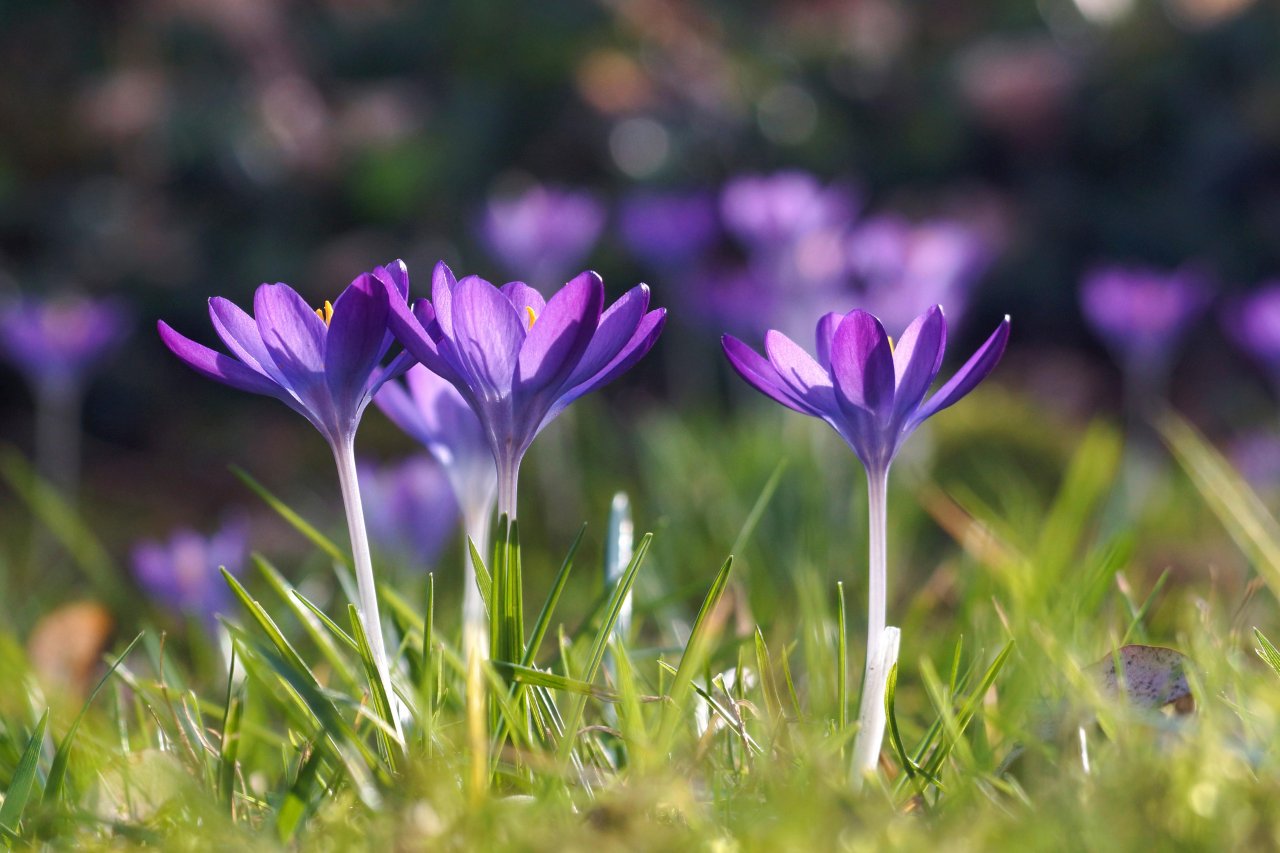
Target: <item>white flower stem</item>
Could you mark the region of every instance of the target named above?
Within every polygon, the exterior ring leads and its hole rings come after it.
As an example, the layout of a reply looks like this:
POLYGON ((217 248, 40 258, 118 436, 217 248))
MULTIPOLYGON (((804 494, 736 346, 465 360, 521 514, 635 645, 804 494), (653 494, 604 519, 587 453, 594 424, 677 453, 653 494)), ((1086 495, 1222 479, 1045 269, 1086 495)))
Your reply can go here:
MULTIPOLYGON (((886 561, 887 516, 886 512, 888 468, 883 471, 868 471, 869 541, 869 561, 867 657, 859 715, 859 728, 853 751, 853 771, 857 779, 876 770, 885 728, 884 692, 888 668, 885 664, 886 561)), ((896 662, 896 641, 893 650, 896 662)), ((897 629, 891 629, 896 639, 897 629)))
MULTIPOLYGON (((488 617, 476 581, 475 568, 469 552, 464 555, 465 568, 464 573, 465 580, 463 606, 463 646, 464 658, 470 659, 472 650, 476 652, 480 659, 487 659, 489 655, 488 617)), ((490 558, 491 531, 494 500, 492 491, 482 500, 464 510, 465 533, 474 544, 478 552, 487 562, 490 558)))
POLYGON ((380 618, 370 550, 358 481, 353 442, 349 439, 335 443, 333 448, 350 535, 359 600, 358 609, 369 644, 377 674, 390 703, 397 736, 403 743, 403 734, 400 722, 400 703, 392 688, 382 626, 380 618))

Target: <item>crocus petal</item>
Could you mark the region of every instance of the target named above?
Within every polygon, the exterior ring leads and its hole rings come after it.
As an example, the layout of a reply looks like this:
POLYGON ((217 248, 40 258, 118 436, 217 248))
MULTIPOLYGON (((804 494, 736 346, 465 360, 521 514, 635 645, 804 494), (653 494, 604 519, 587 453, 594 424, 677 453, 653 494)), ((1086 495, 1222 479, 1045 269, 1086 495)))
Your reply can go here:
POLYGON ((231 352, 249 367, 279 383, 283 383, 283 378, 266 348, 257 325, 253 318, 229 300, 221 297, 214 297, 209 300, 209 309, 211 321, 217 333, 231 352))
POLYGON ((162 342, 180 359, 193 369, 206 377, 241 390, 285 399, 293 405, 292 401, 286 399, 281 387, 270 379, 229 356, 211 349, 187 338, 174 330, 165 321, 159 321, 157 326, 162 342))
POLYGON ((812 416, 821 417, 820 412, 796 394, 778 373, 772 363, 732 335, 723 335, 722 346, 731 365, 748 383, 762 393, 776 401, 796 411, 812 416))
POLYGON ((921 406, 911 421, 913 428, 931 416, 957 402, 975 388, 994 368, 1004 352, 1010 333, 1010 320, 1007 315, 990 337, 958 371, 955 375, 921 406))
POLYGON ((571 403, 580 397, 611 382, 638 362, 653 346, 665 325, 667 309, 661 308, 647 313, 641 320, 632 335, 607 365, 582 381, 569 381, 542 421, 539 429, 543 428, 571 403))
POLYGON ((583 272, 557 291, 529 330, 520 351, 517 375, 521 395, 533 395, 544 389, 558 390, 571 374, 597 332, 604 295, 603 281, 594 272, 583 272))
POLYGON ((329 396, 325 376, 324 352, 326 328, 324 322, 291 287, 285 284, 264 284, 257 289, 254 300, 255 316, 264 344, 285 380, 284 384, 298 396, 312 411, 328 408, 329 396))
POLYGON ((885 417, 893 403, 895 380, 892 350, 886 333, 878 319, 863 310, 855 309, 845 316, 838 327, 832 343, 831 356, 831 372, 837 392, 836 397, 845 412, 858 409, 869 411, 881 418, 885 417))
POLYGON ((388 264, 375 268, 372 272, 373 276, 385 284, 390 284, 393 290, 400 295, 400 301, 407 302, 410 287, 407 266, 403 260, 398 259, 388 264))
POLYGON ((403 376, 408 370, 420 362, 409 351, 403 350, 398 354, 386 365, 375 368, 366 384, 365 393, 371 398, 386 383, 403 376))
POLYGON ((765 336, 765 347, 769 360, 779 375, 799 397, 805 400, 817 411, 834 408, 831 374, 816 362, 806 351, 785 335, 775 330, 769 330, 765 336))
POLYGON ((466 372, 469 384, 481 399, 499 400, 511 392, 522 345, 525 339, 525 330, 513 305, 498 289, 488 282, 475 276, 468 276, 458 282, 453 291, 455 315, 452 341, 461 367, 466 372))
POLYGON ((436 319, 447 337, 453 337, 452 314, 452 293, 458 282, 449 267, 442 261, 433 268, 432 281, 432 294, 431 298, 436 319))
POLYGON ((838 312, 831 312, 824 315, 818 322, 816 332, 816 359, 820 365, 830 365, 831 346, 837 329, 843 319, 844 315, 838 312))
POLYGON ((565 386, 570 389, 589 380, 609 366, 628 343, 632 341, 648 307, 650 293, 647 285, 641 284, 629 290, 602 313, 596 331, 565 386))
POLYGON ((385 338, 387 329, 388 295, 383 292, 384 284, 370 274, 362 274, 343 291, 334 305, 324 350, 325 372, 330 392, 335 403, 348 416, 358 413, 369 381, 385 352, 385 338))
POLYGON ((946 322, 940 307, 934 306, 913 321, 904 332, 893 351, 893 357, 897 387, 894 399, 895 417, 903 423, 920 404, 941 367, 946 342, 946 322))
POLYGON ((430 444, 431 438, 419 410, 408 392, 398 382, 388 382, 375 394, 374 403, 398 428, 416 440, 424 444, 430 444))
POLYGON ((515 306, 525 328, 527 332, 535 320, 541 317, 546 307, 546 301, 539 291, 520 281, 514 281, 503 285, 500 289, 515 306), (533 318, 529 314, 530 309, 533 313, 533 318))
POLYGON ((412 307, 391 297, 388 301, 388 327, 407 352, 431 370, 446 376, 451 380, 462 381, 456 370, 442 358, 436 342, 426 329, 434 325, 438 328, 436 315, 430 302, 420 298, 412 307))

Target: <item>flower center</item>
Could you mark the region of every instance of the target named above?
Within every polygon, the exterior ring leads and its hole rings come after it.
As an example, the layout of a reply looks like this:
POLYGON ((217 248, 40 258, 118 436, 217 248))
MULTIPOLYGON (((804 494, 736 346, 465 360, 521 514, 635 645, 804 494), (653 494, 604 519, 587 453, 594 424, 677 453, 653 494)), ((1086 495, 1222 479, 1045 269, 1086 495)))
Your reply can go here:
POLYGON ((529 327, 531 328, 537 320, 537 315, 533 309, 533 308, 525 305, 529 320, 529 327))
POLYGON ((322 308, 318 308, 315 312, 324 322, 328 326, 332 320, 333 314, 333 307, 331 302, 326 300, 322 308))

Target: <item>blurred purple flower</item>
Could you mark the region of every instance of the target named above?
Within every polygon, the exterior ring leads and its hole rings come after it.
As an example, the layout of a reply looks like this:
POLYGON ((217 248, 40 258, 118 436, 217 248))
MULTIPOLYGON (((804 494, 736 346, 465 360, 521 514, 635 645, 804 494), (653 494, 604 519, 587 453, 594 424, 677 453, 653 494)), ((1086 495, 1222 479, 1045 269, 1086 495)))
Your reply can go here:
POLYGON ((606 214, 604 205, 590 193, 535 184, 517 195, 491 198, 487 205, 481 222, 481 236, 484 243, 509 274, 526 276, 536 284, 545 286, 563 283, 574 269, 578 269, 593 249, 603 230, 606 214))
MULTIPOLYGON (((443 468, 459 505, 468 520, 479 519, 487 526, 496 492, 496 466, 487 435, 469 405, 450 383, 421 365, 415 365, 406 373, 404 383, 388 382, 376 395, 375 404, 403 431, 426 447, 443 468)), ((477 525, 468 524, 469 534, 479 542, 477 525)))
POLYGON ((248 552, 248 530, 246 521, 238 518, 227 522, 213 536, 205 537, 193 530, 184 528, 174 531, 167 541, 142 540, 132 550, 132 566, 135 577, 147 595, 161 605, 198 619, 211 631, 216 625, 215 614, 228 612, 232 605, 231 592, 218 569, 224 567, 235 576, 242 572, 248 552))
POLYGON ((988 268, 995 252, 977 230, 955 221, 929 220, 916 224, 896 215, 882 215, 860 222, 850 234, 846 245, 848 271, 858 292, 857 303, 891 328, 903 328, 930 305, 941 304, 946 308, 949 322, 954 326, 961 322, 974 283, 988 268))
POLYGON ((935 306, 916 318, 893 345, 878 318, 858 308, 843 316, 837 313, 826 314, 817 325, 816 359, 782 333, 770 330, 765 336, 765 358, 731 335, 724 336, 723 346, 730 363, 748 383, 777 402, 802 413, 825 420, 846 441, 872 476, 884 475, 905 439, 925 420, 969 394, 990 372, 1002 356, 1010 333, 1007 317, 965 365, 929 399, 925 397, 940 369, 945 349, 947 323, 939 306, 935 306))
POLYGON ((1157 376, 1167 370, 1178 340, 1188 327, 1207 307, 1211 297, 1210 289, 1202 276, 1186 268, 1171 272, 1139 267, 1103 266, 1087 274, 1081 286, 1081 304, 1084 317, 1126 370, 1143 377, 1157 376))
POLYGON ((99 365, 101 359, 122 342, 131 327, 124 305, 116 300, 73 296, 48 299, 25 298, 0 306, 0 354, 22 372, 35 388, 49 385, 76 386, 99 365))
POLYGON ((1243 434, 1232 441, 1228 449, 1228 457, 1239 472, 1256 490, 1271 490, 1280 486, 1280 437, 1274 430, 1259 429, 1243 434))
POLYGON ((671 192, 637 192, 623 202, 620 212, 619 228, 624 242, 631 253, 656 269, 676 271, 695 260, 717 240, 719 233, 715 202, 711 194, 695 190, 671 192))
POLYGON ((483 426, 498 469, 498 509, 510 518, 516 519, 516 489, 520 462, 536 435, 575 399, 615 379, 643 356, 654 344, 665 322, 665 309, 648 311, 649 291, 646 285, 635 286, 603 312, 604 285, 596 273, 580 273, 547 300, 523 282, 511 282, 499 288, 473 275, 457 281, 448 267, 441 262, 433 274, 432 300, 419 299, 411 311, 390 293, 391 327, 409 352, 431 370, 450 382, 470 405, 483 426))
POLYGON ((412 364, 412 359, 403 353, 385 368, 381 363, 394 339, 387 329, 388 308, 384 285, 406 300, 409 286, 407 269, 401 260, 358 276, 333 303, 314 311, 289 284, 262 284, 255 293, 253 318, 224 297, 209 299, 210 317, 217 333, 235 357, 227 356, 184 337, 162 320, 157 324, 161 338, 171 351, 199 374, 241 390, 275 397, 310 420, 335 449, 352 441, 361 416, 379 386, 412 364))
MULTIPOLYGON (((481 554, 487 555, 497 487, 497 474, 494 455, 487 436, 475 413, 452 384, 419 364, 407 371, 404 386, 395 381, 385 384, 375 398, 375 403, 398 427, 424 445, 441 465, 451 485, 453 494, 462 511, 466 534, 481 554)), ((487 655, 487 618, 475 579, 474 565, 468 556, 463 555, 464 596, 463 600, 464 652, 476 649, 487 655)))
POLYGON ((372 540, 385 550, 396 554, 412 567, 422 569, 432 567, 456 526, 459 509, 443 466, 429 456, 419 455, 394 465, 378 466, 365 461, 359 464, 361 492, 372 540))
POLYGON ((725 227, 742 243, 749 253, 785 245, 816 229, 847 224, 857 213, 861 202, 853 191, 842 185, 823 186, 816 177, 806 172, 791 170, 767 175, 744 175, 727 182, 721 193, 720 208, 725 227))
POLYGON ((1224 313, 1224 321, 1229 332, 1228 337, 1248 353, 1262 367, 1268 372, 1274 382, 1280 385, 1280 281, 1265 282, 1255 290, 1230 304, 1224 313))

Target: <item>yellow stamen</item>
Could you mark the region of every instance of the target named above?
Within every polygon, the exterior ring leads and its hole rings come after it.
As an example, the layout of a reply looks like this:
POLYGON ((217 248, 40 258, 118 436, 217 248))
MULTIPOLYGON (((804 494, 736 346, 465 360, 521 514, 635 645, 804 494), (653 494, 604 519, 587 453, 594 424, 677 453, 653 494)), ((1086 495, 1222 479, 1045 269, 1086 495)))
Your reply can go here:
POLYGON ((330 324, 333 316, 333 307, 331 302, 326 300, 322 308, 316 310, 316 314, 325 322, 326 326, 330 324))
POLYGON ((530 306, 526 306, 526 311, 528 315, 529 321, 529 328, 537 321, 537 316, 534 310, 530 306))
POLYGON ((889 346, 892 354, 895 349, 895 342, 892 336, 886 336, 888 341, 889 346))

